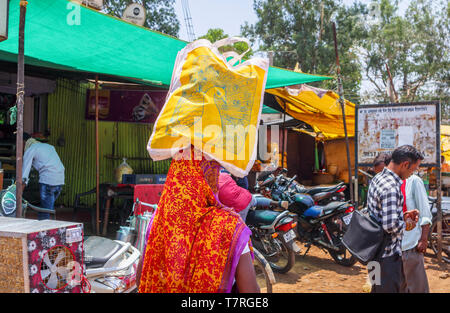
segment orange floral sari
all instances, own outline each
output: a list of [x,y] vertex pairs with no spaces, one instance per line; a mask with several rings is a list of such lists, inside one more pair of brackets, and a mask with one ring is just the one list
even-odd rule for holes
[[216,161],[194,160],[192,153],[190,160],[182,159],[174,159],[171,164],[163,192],[150,229],[146,250],[144,257],[139,292],[144,293],[201,293],[230,292],[234,280],[235,270],[241,254],[252,233],[234,210],[223,207],[217,199],[217,183],[220,166]]

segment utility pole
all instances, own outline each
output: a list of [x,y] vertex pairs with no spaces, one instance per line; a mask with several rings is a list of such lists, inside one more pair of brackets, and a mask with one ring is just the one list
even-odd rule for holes
[[182,0],[182,6],[185,20],[186,28],[187,28],[188,40],[191,42],[195,40],[196,39],[192,22],[192,19],[189,6],[188,0]]
[[100,216],[100,190],[99,175],[100,177],[99,170],[99,94],[98,89],[99,85],[98,80],[98,73],[95,79],[95,133],[96,155],[96,234],[99,235],[100,233],[100,226],[99,222]]
[[[336,60],[337,70],[338,90],[339,98],[339,102],[341,106],[345,136],[346,144],[347,159],[348,167],[348,172],[349,186],[351,202],[354,204],[354,196],[353,187],[352,174],[350,154],[348,134],[347,133],[347,128],[345,110],[345,106],[343,86],[341,74],[339,58],[337,41],[336,28],[335,22],[332,22],[334,41]],[[355,179],[358,177],[356,175]]]

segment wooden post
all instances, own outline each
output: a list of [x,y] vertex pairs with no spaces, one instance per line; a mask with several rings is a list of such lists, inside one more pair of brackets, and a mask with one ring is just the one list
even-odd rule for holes
[[96,150],[96,234],[99,235],[100,233],[100,227],[99,223],[100,215],[100,187],[99,176],[99,148],[98,125],[99,108],[98,79],[98,75],[96,75],[95,90],[95,128]]
[[17,77],[17,116],[16,123],[17,127],[16,138],[16,217],[22,217],[22,205],[23,179],[22,175],[23,159],[23,118],[24,96],[24,37],[25,23],[26,9],[27,1],[20,1],[20,9],[19,32],[18,54]]
[[440,128],[441,122],[440,124],[441,116],[441,103],[439,102],[437,109],[437,119],[438,123],[436,139],[437,143],[437,155],[438,165],[436,178],[437,198],[436,209],[437,207],[437,222],[436,220],[437,227],[437,231],[438,235],[437,242],[438,249],[437,258],[439,263],[442,262],[442,217],[443,219],[442,212],[442,200],[441,179],[442,175],[441,174],[441,146],[440,141],[441,135]]
[[[337,69],[338,83],[338,88],[339,100],[343,117],[343,121],[345,136],[346,144],[347,160],[348,166],[349,186],[351,201],[354,205],[354,197],[353,186],[351,166],[350,152],[349,145],[349,141],[347,132],[347,128],[345,112],[345,105],[343,91],[343,87],[341,75],[339,57],[337,43],[336,27],[334,22],[332,22],[334,41],[336,60]],[[358,177],[356,175],[355,179]]]
[[[285,139],[286,133],[285,135],[286,129],[285,130],[286,114],[286,102],[284,99],[284,108],[283,123],[282,132],[283,130],[282,137],[282,149],[281,154],[282,152],[281,161],[281,168],[284,168],[284,159],[285,149],[285,145],[286,137]],[[287,169],[287,166],[286,167]]]
[[109,217],[110,208],[111,204],[111,199],[108,195],[106,202],[104,215],[103,222],[103,236],[107,236],[107,229]]

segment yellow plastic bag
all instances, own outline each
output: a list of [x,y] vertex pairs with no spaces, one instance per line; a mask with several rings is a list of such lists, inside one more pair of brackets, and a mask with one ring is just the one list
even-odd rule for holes
[[122,175],[125,174],[131,174],[133,173],[133,169],[127,164],[126,159],[127,158],[123,158],[123,162],[115,169],[115,176],[116,180],[118,183],[122,183]]
[[[192,145],[197,149],[218,162],[234,175],[240,177],[247,175],[256,158],[257,136],[268,69],[268,60],[260,58],[251,59],[241,63],[242,56],[232,52],[220,54],[218,47],[246,39],[232,37],[213,44],[204,39],[199,40],[189,44],[178,53],[166,102],[157,119],[147,147],[152,160],[160,160],[170,158],[179,151]],[[232,57],[228,61],[225,57]]]

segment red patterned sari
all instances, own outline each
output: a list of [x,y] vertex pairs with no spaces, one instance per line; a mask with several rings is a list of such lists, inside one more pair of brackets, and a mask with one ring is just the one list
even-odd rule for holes
[[251,232],[237,213],[233,210],[222,206],[217,199],[217,183],[220,166],[216,161],[194,160],[191,153],[190,160],[181,159],[172,161],[162,195],[152,223],[144,257],[139,292],[144,293],[201,293],[230,292],[234,280],[235,270],[241,254],[250,236]]

